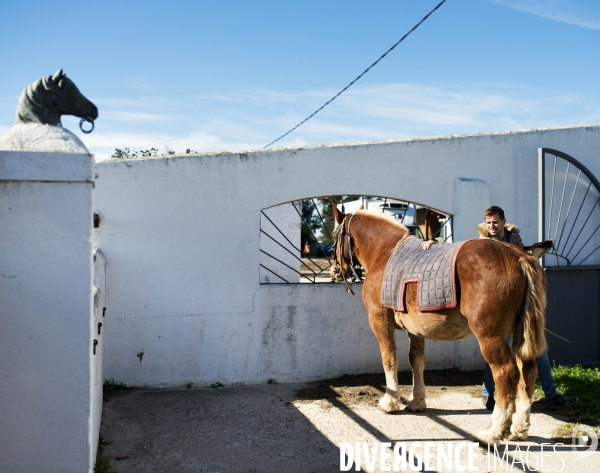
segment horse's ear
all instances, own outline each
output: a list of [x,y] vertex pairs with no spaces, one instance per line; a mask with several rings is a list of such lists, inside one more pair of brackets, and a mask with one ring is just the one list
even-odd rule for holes
[[343,213],[339,211],[335,202],[332,201],[331,203],[333,215],[337,224],[341,224],[344,218],[344,217]]
[[364,207],[364,202],[360,205],[362,206],[358,209],[360,210],[364,210],[365,206]]
[[61,68],[52,76],[52,80],[56,83],[58,83],[64,76],[64,74],[62,68]]

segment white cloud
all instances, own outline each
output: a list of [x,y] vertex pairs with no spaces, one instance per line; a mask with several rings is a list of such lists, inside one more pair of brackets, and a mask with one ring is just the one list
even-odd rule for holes
[[162,153],[172,150],[182,154],[187,148],[198,152],[219,151],[230,151],[261,148],[264,138],[252,139],[252,134],[247,131],[236,136],[230,136],[234,129],[243,130],[241,126],[233,124],[228,125],[222,124],[228,133],[222,133],[210,127],[201,128],[186,135],[175,135],[144,133],[99,133],[95,135],[79,135],[89,149],[95,156],[98,161],[109,158],[114,152],[116,148],[121,149],[128,148],[133,151],[148,150],[153,147],[158,149]]
[[[357,87],[341,96],[313,118],[272,146],[301,146],[309,144],[394,139],[412,137],[508,130],[593,123],[600,117],[599,108],[576,94],[555,94],[551,91],[496,83],[432,84],[426,85],[396,83]],[[332,96],[329,90],[280,92],[246,90],[219,96],[206,95],[197,96],[182,108],[164,98],[151,102],[159,105],[151,112],[147,111],[147,99],[125,101],[106,99],[108,111],[100,114],[105,121],[90,135],[79,136],[99,159],[109,157],[115,148],[141,150],[153,147],[183,152],[188,148],[198,151],[230,151],[261,148],[296,125]],[[117,103],[125,105],[118,110]]]
[[[600,9],[595,9],[587,8],[580,3],[582,2],[555,0],[486,0],[519,11],[551,20],[565,23],[589,29],[600,30]],[[596,7],[599,3],[595,3]]]
[[459,90],[453,90],[457,86],[443,85],[435,87],[410,84],[389,84],[379,86],[360,89],[349,93],[343,104],[337,103],[336,107],[360,114],[386,119],[430,126],[451,126],[457,128],[471,127],[474,131],[479,128],[487,126],[491,117],[499,117],[506,114],[515,116],[533,112],[536,108],[537,100],[521,96],[514,96],[514,91],[507,90],[503,93],[473,90],[464,84]]
[[353,141],[370,140],[383,140],[389,138],[389,136],[386,132],[379,128],[356,125],[346,125],[329,123],[317,119],[306,123],[305,133],[307,134],[319,136],[338,136],[342,139],[345,140],[349,139]]

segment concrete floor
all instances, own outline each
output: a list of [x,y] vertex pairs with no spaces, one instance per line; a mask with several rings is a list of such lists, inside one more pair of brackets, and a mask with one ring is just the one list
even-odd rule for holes
[[[120,473],[153,472],[291,472],[340,472],[340,442],[350,443],[366,442],[369,453],[376,446],[378,452],[373,470],[366,466],[364,452],[361,458],[361,471],[382,471],[378,442],[403,442],[416,453],[423,453],[423,447],[416,442],[439,442],[447,450],[451,442],[454,455],[459,442],[474,442],[474,434],[489,423],[489,413],[483,409],[480,399],[463,391],[441,390],[441,394],[428,399],[428,411],[414,415],[405,411],[395,415],[384,415],[372,405],[347,406],[335,399],[298,400],[298,390],[312,385],[306,384],[275,385],[157,390],[128,390],[115,392],[105,401],[101,431],[104,442],[103,455],[111,461],[112,471]],[[539,462],[542,454],[540,443],[556,444],[551,435],[565,420],[536,409],[531,418],[530,442],[512,443],[502,466],[486,448],[474,447],[472,459],[473,471],[530,471],[525,467],[542,471]],[[543,471],[584,472],[600,472],[600,452],[596,451],[588,458],[579,458],[569,445],[545,447]],[[458,451],[459,464],[454,458],[450,469],[438,462],[434,446],[429,470],[422,468],[416,471],[458,471],[463,466],[468,469],[467,444]],[[394,468],[393,450],[388,450],[390,457],[382,466]],[[398,463],[399,471],[411,471],[410,464]]]

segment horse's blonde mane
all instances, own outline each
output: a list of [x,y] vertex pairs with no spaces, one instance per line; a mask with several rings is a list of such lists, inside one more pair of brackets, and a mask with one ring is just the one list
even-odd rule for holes
[[402,224],[397,221],[374,212],[362,209],[360,209],[355,212],[358,215],[371,217],[385,222],[410,233],[410,230]]
[[362,209],[358,209],[355,213],[361,216],[366,216],[369,218],[373,218],[377,220],[382,221],[386,223],[404,231],[410,233],[410,230],[404,225],[397,221],[377,213]]
[[384,222],[404,232],[402,237],[398,241],[397,243],[382,255],[389,257],[404,240],[411,234],[409,229],[401,223],[379,214],[369,211],[361,209],[354,212],[361,217],[367,217],[367,219],[373,219]]

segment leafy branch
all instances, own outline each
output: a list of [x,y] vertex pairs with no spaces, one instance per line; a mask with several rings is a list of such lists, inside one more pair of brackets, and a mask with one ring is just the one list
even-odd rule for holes
[[[166,153],[158,153],[159,149],[153,147],[148,150],[133,151],[128,148],[124,148],[123,150],[116,148],[114,153],[110,158],[123,159],[131,159],[141,157],[153,157],[169,155],[174,155],[175,151],[171,150],[167,150]],[[185,154],[197,154],[198,152],[190,148],[185,150]]]

